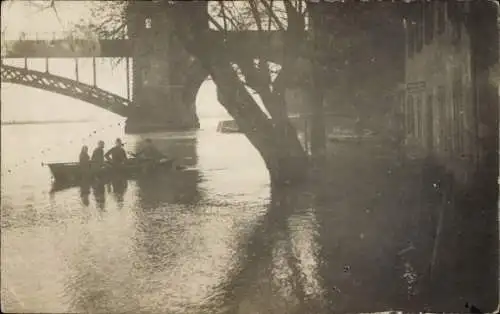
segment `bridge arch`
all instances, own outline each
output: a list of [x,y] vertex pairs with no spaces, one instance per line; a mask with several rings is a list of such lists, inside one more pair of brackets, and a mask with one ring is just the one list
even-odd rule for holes
[[[209,73],[202,67],[201,62],[193,58],[192,58],[185,70],[183,78],[183,90],[182,94],[183,104],[189,107],[188,110],[197,114],[196,105],[196,101],[197,95],[201,87],[206,80],[209,76]],[[266,61],[271,63],[272,67],[277,70],[281,70],[283,58],[270,56],[266,56]],[[258,60],[260,56],[258,53],[250,52],[250,55],[253,55],[254,60]],[[267,115],[267,110],[262,106],[261,107]],[[260,103],[260,98],[259,96],[257,102]]]
[[[210,77],[210,74],[198,64],[193,64],[190,68],[190,70],[186,72],[184,88],[185,104],[191,106],[190,110],[193,110],[196,114],[198,121],[203,122],[203,118],[209,117],[209,120],[214,117],[208,108],[204,110],[205,101],[201,101],[200,95],[204,95],[205,92],[199,93],[206,88],[205,85],[208,81],[212,81],[213,88],[215,88],[215,95],[210,92],[208,101],[209,103],[216,102],[219,108],[223,110],[226,113],[216,117],[224,120],[233,118],[231,116],[217,98],[217,86]],[[247,90],[257,103],[262,111],[270,118],[271,117],[260,96],[252,87],[246,86]],[[272,67],[273,66],[279,71],[282,65],[277,63],[271,62]],[[210,108],[214,108],[213,105],[206,103]],[[217,109],[217,114],[221,114],[220,113]]]
[[127,99],[104,90],[98,87],[89,85],[75,80],[44,72],[1,64],[1,83],[11,83],[30,87],[52,92],[84,101],[111,112],[124,117],[128,117],[131,102]]
[[186,74],[186,78],[182,95],[183,101],[189,108],[190,111],[195,113],[197,121],[199,127],[199,117],[196,108],[196,100],[198,92],[200,88],[207,78],[209,74],[201,65],[199,61],[193,60],[187,69]]

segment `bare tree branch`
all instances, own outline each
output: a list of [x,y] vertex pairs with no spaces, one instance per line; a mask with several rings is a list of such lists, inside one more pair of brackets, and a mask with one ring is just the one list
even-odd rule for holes
[[209,22],[213,24],[217,29],[219,31],[225,33],[225,31],[224,27],[217,22],[213,17],[209,15]]
[[[49,9],[52,9],[60,25],[63,25],[62,21],[58,13],[56,6],[56,1],[54,0],[50,0],[49,4],[48,5],[40,4],[34,1],[30,1],[29,4],[39,9],[35,14],[42,12]],[[43,3],[46,3],[46,1],[43,1]]]
[[[259,56],[259,67],[254,66],[252,67],[256,70],[254,75],[257,77],[257,80],[262,82],[260,88],[265,89],[269,92],[269,87],[271,80],[270,72],[268,66],[264,67],[260,66],[260,65],[264,64],[268,65],[267,60],[264,55],[260,54]],[[258,31],[263,35],[262,22],[258,8],[255,1],[249,1],[251,11],[255,20],[257,24]]]
[[[278,18],[273,9],[273,1],[270,2],[272,3],[268,3],[266,0],[262,0],[261,4],[262,3],[266,9],[268,13],[274,20],[277,25],[279,29],[279,30],[284,31],[285,29],[284,25],[283,24],[279,18]],[[284,2],[286,2],[285,0]]]
[[224,29],[227,33],[228,30],[227,25],[227,18],[225,10],[224,2],[221,0],[218,1],[221,9],[220,10],[221,16],[222,14],[223,24]]
[[255,0],[252,0],[247,3],[249,3],[252,14],[255,21],[256,22],[258,31],[262,32],[262,24],[260,16]]

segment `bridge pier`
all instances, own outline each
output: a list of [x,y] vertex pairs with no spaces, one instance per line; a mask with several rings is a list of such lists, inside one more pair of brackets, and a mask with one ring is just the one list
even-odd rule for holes
[[[126,133],[137,133],[157,131],[180,131],[195,130],[200,128],[200,124],[196,112],[196,97],[199,87],[206,77],[206,74],[197,66],[186,68],[178,72],[180,77],[182,74],[184,80],[183,84],[172,84],[168,85],[168,75],[161,75],[161,73],[170,73],[165,69],[171,65],[167,62],[157,63],[154,69],[159,72],[155,80],[150,80],[137,74],[137,67],[141,65],[140,60],[134,59],[133,67],[133,107],[129,112],[125,127]],[[155,82],[164,82],[164,85],[160,84],[155,84]]]
[[138,133],[154,131],[182,131],[199,129],[200,125],[196,112],[196,95],[199,87],[206,76],[205,73],[198,75],[198,80],[192,80],[194,73],[198,74],[201,72],[194,72],[190,73],[191,68],[187,68],[179,69],[177,76],[182,76],[182,80],[174,80],[180,84],[172,84],[172,64],[166,60],[160,60],[149,57],[144,58],[135,58],[132,65],[133,71],[133,94],[133,107],[130,112],[126,121],[125,131],[128,133]]
[[[133,68],[133,106],[126,121],[125,131],[128,133],[137,133],[155,131],[180,131],[195,130],[200,128],[200,124],[196,111],[196,98],[199,88],[208,75],[205,72],[198,63],[193,63],[189,65],[184,64],[173,72],[169,72],[167,68],[172,68],[172,64],[168,62],[161,62],[157,63],[149,75],[157,77],[153,80],[147,80],[148,76],[142,76],[138,75],[136,67],[140,67],[141,60],[134,59]],[[168,84],[169,79],[175,78],[177,76],[175,80],[179,84]],[[172,75],[161,75],[164,73],[169,73]]]
[[[195,112],[189,112],[187,106],[182,106],[178,103],[159,102],[157,105],[149,104],[146,108],[136,107],[132,109],[125,123],[125,133],[141,133],[159,131],[183,131],[199,129],[200,125]],[[160,98],[160,95],[155,96]],[[179,112],[181,110],[184,112]]]
[[[133,61],[132,67],[133,95],[134,108],[131,109],[126,124],[125,131],[129,133],[135,133],[155,131],[181,131],[198,129],[200,125],[196,113],[195,103],[196,95],[199,86],[206,76],[195,64],[195,60],[186,52],[176,38],[166,10],[161,8],[161,2],[138,1],[130,3],[128,7],[130,19],[128,19],[128,36],[133,43],[132,53]],[[206,4],[199,7],[206,10]]]

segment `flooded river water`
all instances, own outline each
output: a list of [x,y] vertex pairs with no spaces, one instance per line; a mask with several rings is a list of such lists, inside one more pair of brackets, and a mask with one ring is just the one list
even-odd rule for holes
[[[202,123],[203,130],[191,132],[123,135],[123,120],[103,123],[42,124],[2,126],[1,191],[1,286],[3,311],[33,313],[240,313],[353,313],[401,309],[421,310],[427,285],[426,277],[433,250],[433,226],[429,218],[439,211],[421,191],[419,169],[401,171],[390,153],[371,144],[334,144],[331,152],[333,159],[328,182],[322,184],[321,188],[271,189],[268,174],[258,153],[242,134],[220,134],[215,131],[216,121]],[[92,150],[100,138],[110,147],[117,136],[123,138],[127,151],[133,151],[146,138],[151,138],[157,147],[188,169],[165,173],[146,179],[115,181],[88,189],[77,187],[53,191],[49,170],[43,163],[77,160],[81,145],[88,144]],[[464,278],[456,291],[446,278],[433,293],[453,312],[462,311],[465,299],[480,304],[494,299],[494,295],[485,296],[491,289],[478,290]],[[473,273],[484,277],[478,281],[493,285],[487,274],[495,272],[491,265]],[[457,273],[463,262],[445,274]],[[462,255],[451,255],[453,260],[462,261]]]
[[[256,151],[244,137],[238,134],[226,135],[215,132],[215,123],[195,132],[125,135],[120,120],[115,123],[91,123],[16,125],[2,126],[2,220],[2,305],[4,310],[30,312],[143,312],[166,313],[212,313],[222,311],[229,306],[227,291],[237,291],[227,286],[234,283],[231,276],[238,271],[245,256],[248,235],[252,233],[261,216],[266,213],[270,200],[269,178],[262,160]],[[108,148],[116,137],[123,137],[127,151],[131,151],[146,137],[152,138],[157,147],[168,155],[176,157],[179,164],[188,165],[187,170],[161,175],[149,180],[118,182],[84,191],[77,187],[51,192],[50,171],[41,163],[76,160],[82,144],[88,144],[92,151],[98,139],[104,139]],[[314,279],[315,258],[312,237],[314,220],[309,212],[290,220],[291,227],[301,228],[294,244],[308,281],[309,294],[317,294],[321,291]],[[272,277],[263,279],[274,281],[280,293],[263,292],[259,294],[261,304],[238,302],[242,313],[254,313],[257,308],[267,308],[263,303],[286,306],[291,283],[287,280],[289,269],[278,244],[272,258]]]

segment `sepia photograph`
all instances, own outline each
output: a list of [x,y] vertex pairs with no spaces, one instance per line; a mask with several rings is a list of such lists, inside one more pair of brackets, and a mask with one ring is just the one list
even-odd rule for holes
[[499,203],[500,0],[226,0],[204,1],[130,0],[6,0],[1,2],[1,201],[0,212],[1,244],[1,313],[303,314],[398,313],[500,313]]

